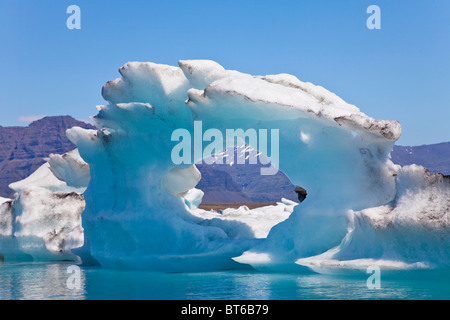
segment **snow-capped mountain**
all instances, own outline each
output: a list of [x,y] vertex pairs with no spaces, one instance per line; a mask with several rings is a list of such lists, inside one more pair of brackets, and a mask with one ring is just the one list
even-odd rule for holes
[[[207,164],[203,161],[196,163],[197,167],[202,174],[202,178],[196,187],[202,190],[205,194],[203,198],[203,203],[220,202],[276,202],[283,198],[294,201],[298,201],[295,191],[295,187],[289,179],[283,172],[279,171],[274,175],[261,175],[260,167],[268,167],[266,156],[259,154],[248,145],[242,145],[234,148],[229,148],[220,153],[213,156],[217,163]],[[256,164],[250,164],[249,157],[254,157],[258,160]],[[232,157],[235,160],[228,164],[225,159]]]

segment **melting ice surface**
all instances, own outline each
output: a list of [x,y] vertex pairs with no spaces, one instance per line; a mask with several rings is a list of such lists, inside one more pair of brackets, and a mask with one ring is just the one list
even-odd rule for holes
[[[448,178],[415,165],[402,167],[392,164],[389,155],[402,130],[398,121],[373,119],[324,88],[303,82],[288,74],[255,76],[225,69],[212,61],[180,61],[178,67],[149,63],[129,62],[120,69],[121,78],[108,82],[101,92],[108,105],[98,107],[98,114],[92,118],[98,130],[71,128],[67,134],[79,149],[65,155],[54,155],[30,177],[10,186],[18,192],[14,200],[6,200],[0,208],[0,252],[4,261],[64,259],[82,260],[84,264],[95,263],[107,268],[148,270],[169,272],[210,271],[253,268],[273,271],[312,270],[325,273],[341,268],[363,269],[374,264],[386,269],[416,269],[449,267],[450,258],[450,184]],[[281,199],[278,205],[249,210],[245,207],[225,210],[222,214],[198,209],[203,192],[194,188],[202,176],[194,164],[174,165],[170,156],[174,144],[170,136],[175,129],[184,128],[192,132],[194,120],[202,122],[204,129],[279,129],[279,167],[293,182],[309,191],[307,199],[300,205]],[[261,145],[249,145],[260,153]]]

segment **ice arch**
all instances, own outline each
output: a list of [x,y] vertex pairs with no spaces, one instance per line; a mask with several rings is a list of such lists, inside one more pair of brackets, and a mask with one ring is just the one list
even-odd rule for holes
[[[192,60],[179,62],[179,67],[151,63],[129,62],[120,69],[121,78],[109,82],[103,87],[102,94],[109,104],[98,108],[99,112],[93,119],[98,130],[70,129],[67,136],[78,146],[80,154],[90,167],[91,181],[85,193],[86,209],[83,215],[83,226],[87,240],[84,248],[104,266],[139,268],[168,271],[208,270],[234,267],[244,264],[272,266],[290,265],[302,258],[318,255],[338,245],[347,234],[353,212],[384,205],[393,200],[396,194],[395,176],[398,169],[389,159],[389,154],[402,129],[397,121],[375,120],[324,88],[303,82],[290,75],[253,76],[225,69],[214,61]],[[243,228],[239,223],[232,222],[225,228],[215,225],[207,224],[188,210],[180,197],[194,187],[200,178],[195,166],[175,166],[170,157],[174,145],[170,134],[179,127],[192,131],[194,120],[202,121],[204,129],[215,128],[224,132],[228,128],[255,129],[279,129],[279,169],[286,173],[294,184],[304,186],[308,191],[308,202],[296,207],[290,218],[273,228],[266,240],[233,237],[227,230]],[[260,145],[251,145],[256,150]]]

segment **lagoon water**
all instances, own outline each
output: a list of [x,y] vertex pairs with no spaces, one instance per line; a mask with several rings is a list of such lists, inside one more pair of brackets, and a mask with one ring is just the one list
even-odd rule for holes
[[[26,263],[18,264],[6,263],[0,266],[0,299],[71,299],[104,300],[116,299],[149,300],[180,300],[191,299],[214,300],[254,300],[337,299],[450,299],[450,270],[380,271],[381,289],[368,289],[366,282],[370,275],[362,271],[356,271],[332,275],[325,275],[314,273],[265,273],[254,271],[230,271],[203,273],[157,273],[141,271],[128,271],[103,269],[99,267],[80,267],[79,283],[69,281],[71,263]],[[71,283],[77,283],[79,287],[69,289]]]

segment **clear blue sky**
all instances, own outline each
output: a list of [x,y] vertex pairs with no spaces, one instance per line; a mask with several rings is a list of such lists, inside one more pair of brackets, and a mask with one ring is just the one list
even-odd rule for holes
[[[228,0],[190,1],[36,0],[0,0],[0,126],[25,125],[29,116],[69,114],[81,120],[97,113],[94,105],[104,104],[101,94],[101,86],[108,81],[119,77],[118,68],[128,61],[149,61],[174,65],[181,59],[213,59],[227,68],[254,74],[290,73],[305,81],[324,86],[375,119],[399,119],[404,129],[398,145],[417,145],[450,141],[450,0],[409,1],[405,0],[344,0],[240,1]],[[67,6],[75,4],[81,8],[81,30],[70,30],[66,28]],[[381,10],[381,30],[369,30],[366,26],[367,6],[377,4]]]

